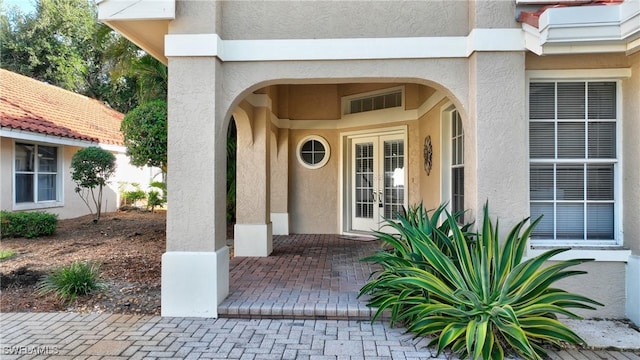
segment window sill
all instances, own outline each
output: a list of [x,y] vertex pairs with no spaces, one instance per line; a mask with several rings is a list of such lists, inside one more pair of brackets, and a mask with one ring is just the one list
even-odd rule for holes
[[[550,260],[567,260],[581,258],[594,259],[599,262],[627,262],[629,257],[632,253],[631,250],[620,246],[600,246],[596,247],[573,247],[569,250],[555,256]],[[562,247],[542,246],[535,246],[527,249],[525,259],[532,258],[552,249]]]
[[65,203],[56,201],[54,202],[32,203],[14,204],[12,210],[14,211],[37,210],[47,209],[52,208],[63,207]]

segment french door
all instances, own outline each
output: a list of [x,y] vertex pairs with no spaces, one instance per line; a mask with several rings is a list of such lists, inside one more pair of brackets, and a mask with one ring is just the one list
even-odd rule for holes
[[361,137],[351,139],[350,194],[350,210],[351,230],[358,231],[370,231],[377,230],[382,226],[385,219],[395,219],[395,213],[401,211],[406,199],[405,172],[406,167],[404,134],[393,134],[391,135],[384,135]]

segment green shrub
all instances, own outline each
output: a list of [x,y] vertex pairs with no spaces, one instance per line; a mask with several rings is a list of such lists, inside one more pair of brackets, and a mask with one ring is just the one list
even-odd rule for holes
[[0,261],[5,260],[12,258],[18,254],[14,251],[9,249],[3,249],[5,250],[0,250]]
[[0,211],[0,233],[2,238],[11,237],[19,237],[32,238],[51,235],[55,232],[58,220],[57,215],[43,212],[16,212]]
[[79,296],[86,295],[96,290],[106,289],[106,285],[99,279],[99,265],[95,263],[77,261],[68,266],[61,267],[55,270],[50,274],[44,277],[37,285],[37,290],[40,295],[52,293],[60,300],[72,300]]
[[558,313],[573,318],[581,318],[567,308],[594,309],[592,305],[603,305],[593,300],[551,286],[555,281],[585,272],[565,269],[591,260],[581,259],[561,261],[542,267],[549,259],[568,249],[555,249],[522,262],[527,240],[539,219],[526,227],[527,218],[514,227],[501,244],[499,240],[498,229],[490,220],[486,205],[482,225],[479,233],[468,233],[456,223],[456,217],[445,212],[447,219],[440,227],[434,227],[443,207],[438,208],[430,219],[422,209],[400,217],[398,224],[390,224],[400,235],[379,234],[380,239],[392,247],[364,260],[380,264],[384,269],[360,290],[360,295],[370,294],[369,306],[379,307],[374,320],[386,309],[391,309],[391,322],[403,322],[415,336],[432,336],[431,345],[437,345],[438,353],[448,347],[462,358],[503,359],[505,350],[511,350],[526,359],[540,359],[547,354],[543,347],[544,343],[558,345],[563,343],[584,344],[584,340],[556,319]]
[[[124,182],[119,184],[119,188],[121,196],[121,201],[122,205],[135,205],[139,201],[144,200],[147,196],[144,190],[141,189],[140,184],[136,183],[128,183]],[[132,190],[127,190],[130,189],[132,188]]]
[[147,207],[151,209],[152,212],[154,212],[156,207],[160,207],[165,205],[167,201],[166,192],[166,183],[160,182],[155,181],[150,184],[151,189],[148,193],[147,198]]

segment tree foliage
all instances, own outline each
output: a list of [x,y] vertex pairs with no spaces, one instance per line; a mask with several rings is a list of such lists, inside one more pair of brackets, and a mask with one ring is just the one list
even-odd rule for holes
[[100,219],[102,208],[102,201],[103,189],[107,184],[109,178],[115,173],[116,167],[116,160],[114,155],[110,152],[98,147],[92,146],[80,150],[74,154],[71,161],[72,179],[76,184],[75,192],[80,196],[94,216],[94,223]]
[[162,63],[141,51],[138,47],[103,24],[97,21],[97,10],[94,0],[35,0],[35,11],[31,14],[23,14],[16,8],[4,9],[0,17],[0,64],[6,69],[93,98],[103,101],[116,110],[125,113],[146,100],[159,98],[166,99],[166,67]]
[[143,103],[128,113],[126,115],[121,125],[121,130],[124,136],[124,142],[127,149],[127,154],[131,159],[131,164],[138,166],[145,166],[158,167],[166,174],[167,154],[167,103],[163,100],[155,100]]

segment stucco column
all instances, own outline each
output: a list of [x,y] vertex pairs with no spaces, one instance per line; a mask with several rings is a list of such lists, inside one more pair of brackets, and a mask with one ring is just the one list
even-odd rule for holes
[[[630,248],[632,253],[629,257],[626,269],[626,316],[637,325],[640,325],[640,208],[638,204],[640,200],[640,157],[640,144],[637,140],[640,136],[640,102],[631,100],[635,94],[636,100],[640,94],[640,77],[636,75],[630,79],[623,81],[623,92],[625,99],[623,111],[624,117],[622,122],[623,132],[618,137],[622,139],[623,149],[623,214],[624,246]],[[629,57],[633,74],[640,73],[640,52]]]
[[473,54],[470,59],[470,73],[469,114],[467,119],[463,119],[465,142],[465,208],[473,210],[468,220],[475,219],[477,224],[481,223],[483,205],[488,201],[492,219],[499,217],[503,235],[516,223],[529,215],[528,197],[528,149],[526,112],[525,79],[524,75],[525,61],[524,52],[484,52]]
[[289,186],[288,177],[289,145],[289,129],[284,129],[272,128],[271,174],[271,220],[273,224],[273,235],[289,235],[289,230],[288,196]]
[[168,126],[168,165],[167,184],[168,202],[166,242],[168,251],[162,257],[162,290],[161,307],[163,316],[182,316],[217,317],[217,306],[229,293],[229,251],[226,245],[226,128],[222,111],[216,108],[219,78],[221,74],[221,65],[216,58],[201,58],[181,57],[169,59]]
[[270,218],[271,211],[270,198],[271,156],[270,152],[271,144],[271,133],[270,110],[265,107],[258,107],[253,109],[251,123],[252,136],[246,136],[250,134],[238,132],[237,170],[236,187],[236,224],[234,230],[234,256],[268,256],[272,251],[272,224]]

